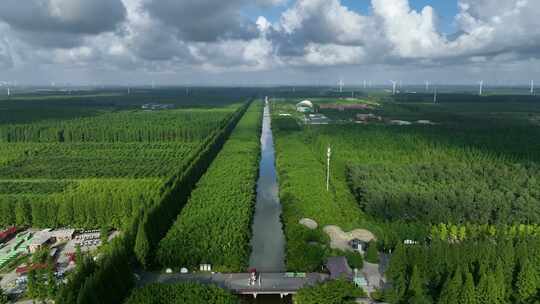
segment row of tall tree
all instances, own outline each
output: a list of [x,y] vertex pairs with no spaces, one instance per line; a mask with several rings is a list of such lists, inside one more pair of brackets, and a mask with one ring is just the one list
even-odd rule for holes
[[109,227],[120,228],[131,220],[136,213],[143,208],[151,205],[160,199],[160,192],[164,182],[164,179],[90,179],[77,182],[77,186],[64,192],[47,195],[32,194],[0,195],[0,226],[9,226],[13,225],[20,226],[45,227],[66,227],[89,228]]
[[249,242],[251,234],[251,219],[254,208],[260,146],[260,134],[262,115],[262,105],[254,102],[242,118],[208,170],[198,183],[189,200],[176,221],[163,240],[159,243],[158,258],[160,264],[169,267],[190,267],[195,268],[201,263],[211,263],[214,270],[228,272],[245,270],[248,264],[250,251]]
[[206,171],[227,140],[239,121],[241,119],[251,103],[251,101],[241,106],[230,119],[229,121],[222,123],[222,127],[215,131],[213,136],[210,136],[197,152],[191,160],[187,161],[185,166],[180,167],[175,175],[174,175],[165,183],[164,190],[159,200],[153,205],[145,210],[142,220],[138,228],[137,236],[135,246],[135,254],[139,263],[146,267],[150,267],[156,264],[156,253],[159,242],[167,233],[190,196],[192,190],[201,177]]
[[[135,178],[154,177],[167,177],[173,174],[172,167],[179,166],[193,151],[202,142],[161,142],[159,143],[75,143],[64,144],[58,143],[28,144],[28,148],[22,151],[4,166],[0,170],[0,178],[7,179],[64,179],[137,177]],[[171,166],[163,166],[164,162]]]
[[159,142],[180,141],[187,142],[204,140],[234,109],[226,107],[219,110],[212,109],[208,110],[179,110],[148,112],[140,111],[128,111],[108,113],[96,116],[63,120],[55,120],[25,124],[4,125],[0,127],[0,142],[8,143],[19,142]]
[[[186,199],[192,187],[198,179],[197,174],[201,174],[211,161],[213,153],[217,152],[247,106],[247,104],[236,111],[227,121],[206,140],[200,149],[200,153],[185,162],[187,164],[177,169],[178,173],[170,177],[164,184],[160,199],[148,206],[140,210],[122,230],[123,234],[107,245],[94,266],[82,267],[73,274],[67,284],[63,285],[56,300],[60,304],[76,303],[81,304],[111,304],[122,303],[134,285],[133,265],[140,261],[145,267],[150,260],[153,249],[149,244],[157,244],[172,222],[182,205],[176,199]],[[185,197],[181,197],[182,192]]]

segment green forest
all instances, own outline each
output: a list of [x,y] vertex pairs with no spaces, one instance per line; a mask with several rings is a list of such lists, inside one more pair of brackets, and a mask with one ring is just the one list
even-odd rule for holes
[[495,304],[504,303],[534,303],[539,300],[538,288],[540,284],[538,276],[540,265],[540,239],[536,236],[518,237],[514,238],[498,233],[494,238],[482,240],[466,240],[454,243],[443,241],[434,241],[428,245],[410,246],[398,245],[392,255],[391,263],[386,275],[391,280],[393,289],[388,293],[388,300],[392,303],[487,303]]
[[199,149],[205,141],[231,117],[236,106],[218,108],[198,109],[179,109],[167,111],[126,111],[112,112],[90,117],[45,121],[22,124],[0,124],[0,151],[4,152],[0,158],[0,226],[12,225],[42,227],[69,227],[86,228],[111,227],[121,228],[140,210],[157,202],[162,194],[164,184],[189,160],[196,157]]
[[[99,249],[99,260],[87,259],[89,263],[78,263],[75,271],[69,275],[67,282],[61,283],[55,302],[62,304],[69,304],[74,303],[83,304],[115,304],[123,302],[135,285],[134,267],[150,267],[154,262],[155,251],[160,240],[164,237],[183,207],[196,183],[207,169],[224,144],[251,103],[249,100],[241,106],[224,120],[217,129],[208,136],[194,154],[181,167],[171,168],[171,175],[162,185],[156,200],[148,202],[143,208],[139,208],[129,220],[122,226],[122,234],[104,246]],[[85,260],[78,253],[77,258]]]
[[314,286],[308,286],[300,290],[294,297],[294,304],[355,304],[357,298],[361,298],[366,296],[365,292],[362,289],[358,288],[352,283],[346,280],[340,279],[318,284]]
[[486,161],[443,163],[428,163],[408,165],[363,165],[348,167],[348,173],[351,187],[364,211],[380,220],[420,222],[425,224],[446,222],[457,223],[497,224],[540,223],[540,168],[534,165],[504,164],[499,161]]
[[[390,257],[391,265],[387,272],[391,288],[385,292],[385,300],[392,303],[532,303],[538,299],[540,287],[537,253],[540,193],[540,130],[533,119],[540,111],[536,102],[500,103],[492,101],[431,104],[412,102],[384,101],[373,109],[349,111],[325,110],[320,111],[339,122],[328,125],[304,125],[293,104],[301,100],[285,99],[273,104],[273,120],[284,227],[287,240],[287,268],[308,271],[318,269],[325,261],[324,245],[328,245],[329,240],[320,227],[336,224],[346,231],[362,227],[375,233],[379,250]],[[382,117],[381,121],[365,124],[351,124],[358,113],[374,113]],[[426,125],[394,126],[385,123],[392,119],[415,120],[429,120],[435,123]],[[330,189],[326,192],[326,149],[332,147]],[[297,223],[302,218],[310,218],[319,223],[319,229],[310,230]],[[414,240],[416,245],[403,245],[404,240]],[[496,276],[499,271],[503,271],[504,283]],[[500,293],[497,299],[487,293]],[[348,103],[341,99],[332,103]],[[323,246],[312,246],[313,241]],[[288,117],[279,113],[291,113]]]
[[238,298],[227,291],[218,287],[211,285],[203,285],[196,283],[178,283],[176,284],[153,284],[138,289],[134,289],[132,293],[124,303],[127,304],[239,304]]
[[262,105],[259,101],[251,105],[208,170],[198,183],[189,200],[165,238],[160,242],[158,252],[158,259],[161,265],[169,267],[180,267],[184,266],[195,268],[201,263],[209,263],[213,265],[214,270],[226,272],[237,271],[245,271],[247,267],[250,253],[249,242],[251,235],[251,219],[254,209],[260,150],[260,136],[262,117]]

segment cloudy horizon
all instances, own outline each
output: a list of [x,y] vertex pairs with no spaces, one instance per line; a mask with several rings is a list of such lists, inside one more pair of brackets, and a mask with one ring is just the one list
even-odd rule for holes
[[152,81],[165,85],[180,84],[223,85],[330,84],[342,78],[349,84],[360,84],[364,80],[383,84],[389,79],[400,79],[405,83],[421,83],[428,79],[435,83],[459,84],[474,83],[481,79],[492,84],[525,84],[536,78],[540,67],[540,2],[531,0],[453,0],[437,1],[415,0],[201,0],[197,1],[175,0],[4,0],[0,15],[0,81],[34,84],[58,83],[89,84],[146,84]]

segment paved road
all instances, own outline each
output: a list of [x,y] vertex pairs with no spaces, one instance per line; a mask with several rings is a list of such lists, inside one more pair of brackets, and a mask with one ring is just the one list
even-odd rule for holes
[[206,284],[214,284],[240,294],[246,293],[250,294],[257,293],[294,293],[299,289],[307,285],[310,285],[327,280],[329,276],[325,274],[313,273],[306,274],[305,278],[287,278],[284,273],[265,273],[261,274],[261,280],[260,285],[249,286],[249,273],[218,273],[212,274],[208,273],[184,274],[175,273],[171,274],[145,273],[138,275],[142,278],[138,283],[139,287],[152,283],[170,283],[187,282],[191,281]]

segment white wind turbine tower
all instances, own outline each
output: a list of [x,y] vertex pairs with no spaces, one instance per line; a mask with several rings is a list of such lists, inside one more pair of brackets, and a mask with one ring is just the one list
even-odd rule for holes
[[535,94],[534,81],[535,80],[531,80],[530,87],[530,91],[531,95],[534,95]]
[[430,82],[429,81],[425,81],[426,91],[427,92],[429,92]]
[[11,95],[10,87],[8,85],[7,90],[7,96],[10,97]]
[[479,95],[482,96],[483,94],[483,90],[484,82],[482,79],[479,84]]
[[343,91],[344,83],[343,79],[340,79],[338,84],[339,88],[339,92],[342,93]]
[[434,93],[433,102],[436,103],[437,103],[437,92],[438,94],[437,89],[437,87],[434,88]]
[[367,82],[365,79],[363,82],[363,88],[366,89],[367,87]]
[[396,91],[397,81],[391,80],[390,81],[392,84],[392,95],[396,95]]

